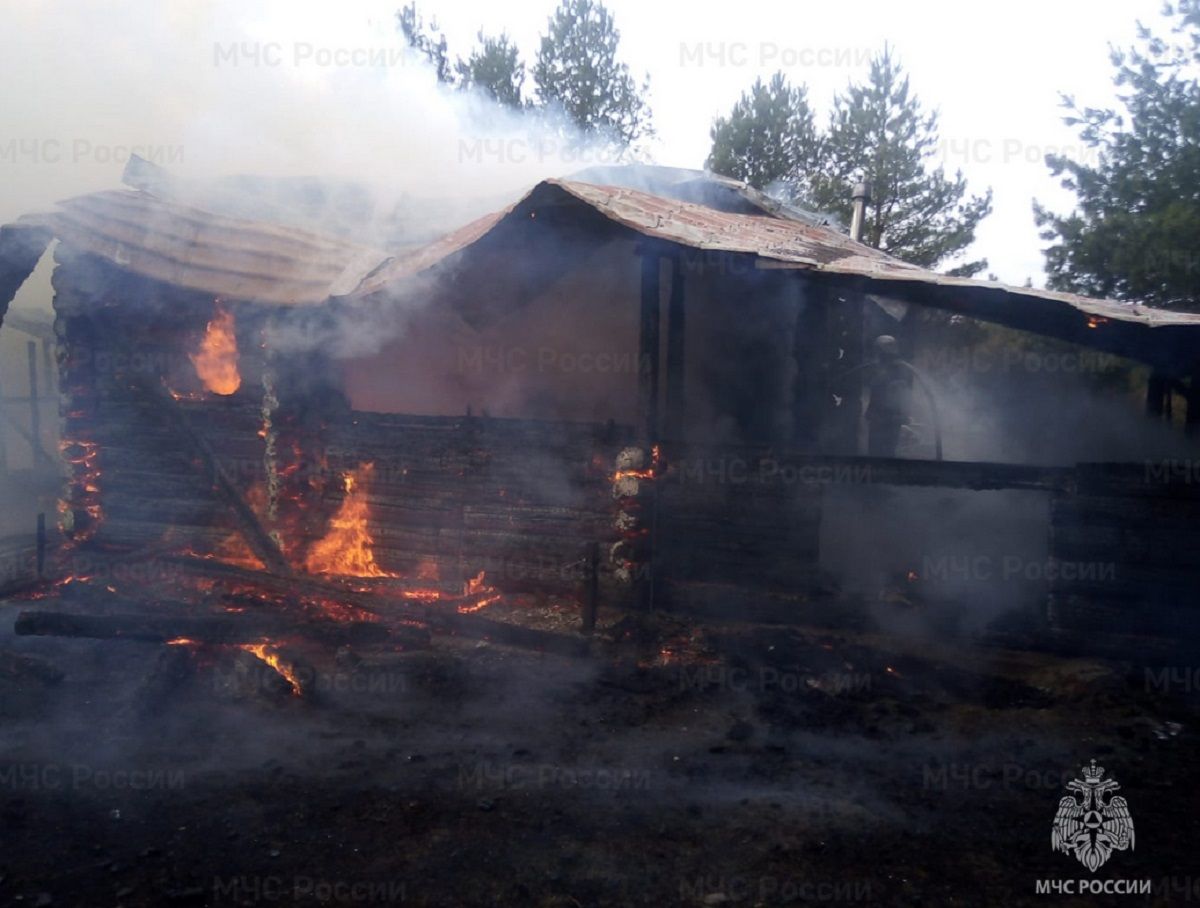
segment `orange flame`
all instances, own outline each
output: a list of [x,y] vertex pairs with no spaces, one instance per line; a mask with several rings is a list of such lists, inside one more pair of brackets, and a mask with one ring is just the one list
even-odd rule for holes
[[[70,465],[71,476],[66,497],[58,501],[58,509],[64,531],[77,543],[93,537],[102,518],[102,512],[99,494],[101,471],[98,462],[99,448],[96,442],[77,439],[63,439],[59,444],[59,449],[65,462]],[[91,521],[91,526],[80,526],[76,519],[81,514]]]
[[300,682],[292,667],[283,662],[277,653],[269,650],[267,644],[240,644],[239,648],[252,654],[272,668],[290,684],[293,696],[300,696],[301,692]]
[[241,385],[241,378],[238,368],[238,353],[233,314],[225,310],[218,301],[214,318],[207,323],[206,331],[198,352],[189,356],[201,381],[208,391],[221,395],[233,395]]
[[376,563],[373,551],[374,542],[368,527],[369,509],[364,487],[373,473],[373,463],[368,462],[342,477],[346,494],[324,537],[314,543],[305,558],[305,568],[309,573],[362,577],[392,577]]
[[493,587],[485,585],[486,571],[482,570],[475,576],[466,579],[464,586],[464,597],[471,597],[485,594],[476,601],[458,606],[457,611],[461,613],[467,613],[479,611],[499,600],[501,596]]

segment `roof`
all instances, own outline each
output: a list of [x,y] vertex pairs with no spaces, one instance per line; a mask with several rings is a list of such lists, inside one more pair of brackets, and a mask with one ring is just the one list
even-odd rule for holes
[[453,262],[494,231],[517,226],[548,206],[566,214],[595,212],[614,225],[677,247],[749,256],[758,269],[805,271],[852,284],[872,295],[935,307],[1131,357],[1180,373],[1198,368],[1200,316],[1073,295],[943,275],[907,263],[855,241],[834,228],[777,213],[724,210],[631,188],[560,179],[543,181],[511,206],[484,216],[429,243],[390,256],[377,249],[283,225],[226,216],[167,201],[143,191],[107,191],[68,200],[50,214],[24,217],[18,224],[50,232],[73,247],[103,257],[119,267],[157,280],[229,298],[285,305],[316,305],[331,299],[383,298],[415,276]]
[[771,216],[796,220],[819,226],[840,226],[836,215],[806,210],[784,202],[742,181],[704,170],[644,164],[624,164],[620,165],[590,167],[569,175],[568,181],[632,189],[655,196],[689,202],[720,211]]
[[417,251],[389,259],[362,281],[349,298],[386,294],[389,288],[460,254],[504,224],[519,224],[545,206],[584,205],[616,224],[649,238],[686,248],[751,256],[757,269],[806,271],[857,284],[866,293],[938,308],[1130,357],[1176,372],[1190,371],[1200,365],[1200,315],[1088,298],[1074,294],[1014,286],[940,274],[902,261],[856,241],[835,229],[790,218],[722,211],[625,187],[604,186],[572,180],[544,180],[516,204],[478,220]]
[[173,285],[229,298],[285,305],[315,305],[354,289],[364,275],[386,258],[385,252],[285,226],[218,215],[195,208],[164,201],[143,191],[114,190],[77,197],[60,203],[58,209],[48,214],[28,216],[17,223],[41,226],[76,250],[97,255],[126,270]]

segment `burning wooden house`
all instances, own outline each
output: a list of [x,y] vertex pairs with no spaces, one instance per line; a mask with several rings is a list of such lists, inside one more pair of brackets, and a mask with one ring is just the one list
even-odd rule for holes
[[[2,228],[0,293],[7,302],[53,239],[62,454],[68,477],[59,520],[68,546],[112,559],[167,557],[189,576],[235,578],[244,588],[225,592],[225,610],[244,610],[247,587],[301,599],[326,617],[372,619],[380,601],[401,602],[420,620],[481,620],[509,594],[570,595],[594,610],[597,600],[616,606],[801,614],[840,585],[823,562],[822,535],[836,485],[1031,492],[1048,502],[1044,539],[1048,582],[1030,627],[1054,638],[1162,642],[1197,629],[1189,594],[1200,571],[1189,535],[1198,505],[1193,473],[1150,452],[1122,463],[1047,464],[938,456],[940,443],[915,457],[867,456],[861,435],[877,335],[892,335],[908,357],[930,310],[990,322],[1141,363],[1151,370],[1147,403],[1160,415],[1175,392],[1186,399],[1188,427],[1200,421],[1200,317],[935,274],[899,261],[732,182],[706,177],[672,181],[653,192],[586,180],[546,180],[514,204],[430,242],[392,253],[343,238],[206,208],[158,175],[149,191],[134,170],[133,189],[89,194]],[[152,639],[187,637],[175,624],[139,626]],[[1106,566],[1085,572],[1052,569],[1079,562]]]

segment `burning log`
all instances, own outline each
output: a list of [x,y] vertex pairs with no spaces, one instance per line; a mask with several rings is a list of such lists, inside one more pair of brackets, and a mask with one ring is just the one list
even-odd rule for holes
[[220,494],[231,507],[246,541],[254,552],[274,573],[289,577],[293,572],[275,540],[263,528],[253,510],[221,467],[211,449],[201,436],[192,427],[186,414],[176,401],[164,388],[158,387],[151,390],[183,437],[199,456],[209,477]]
[[238,700],[257,698],[279,701],[294,697],[304,697],[306,692],[291,664],[285,664],[276,654],[267,652],[265,647],[243,647],[227,656],[224,668],[216,673],[215,678],[220,691]]
[[616,565],[616,575],[623,582],[631,585],[636,606],[646,611],[654,604],[654,572],[655,564],[654,537],[657,530],[658,501],[657,484],[662,464],[660,447],[654,444],[649,454],[637,447],[624,448],[617,456],[612,481],[612,496],[619,504],[613,523],[620,537],[610,550],[610,556]]
[[439,599],[454,602],[461,594],[461,588],[435,581],[414,581],[401,578],[347,578],[345,583],[334,578],[297,575],[285,578],[216,560],[191,556],[173,556],[162,559],[198,576],[215,577],[238,582],[265,592],[286,596],[301,596],[345,602],[372,614],[381,614],[379,606],[397,599]]

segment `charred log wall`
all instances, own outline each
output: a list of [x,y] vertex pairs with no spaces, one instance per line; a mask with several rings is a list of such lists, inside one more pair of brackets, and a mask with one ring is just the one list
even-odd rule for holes
[[764,597],[804,598],[818,585],[819,537],[822,494],[820,484],[812,481],[815,472],[784,465],[773,451],[739,446],[692,446],[672,461],[658,483],[654,562],[661,579],[663,598],[677,608],[743,614],[764,607]]
[[609,487],[611,466],[617,449],[630,430],[576,423],[554,423],[469,417],[420,417],[358,413],[349,424],[335,428],[330,449],[330,467],[347,469],[364,460],[375,464],[370,493],[371,511],[378,524],[375,550],[384,566],[418,575],[430,560],[436,561],[441,579],[468,579],[486,570],[489,582],[505,589],[540,588],[576,590],[582,577],[582,559],[588,543],[613,537],[613,517]]
[[1075,481],[1053,497],[1051,513],[1051,562],[1049,621],[1054,630],[1083,637],[1135,644],[1138,639],[1200,640],[1200,611],[1195,598],[1200,576],[1200,553],[1195,544],[1195,528],[1200,517],[1200,490],[1192,461],[1149,461],[1145,464],[1081,465],[1074,470]]
[[272,356],[261,341],[273,310],[243,304],[229,307],[236,315],[241,386],[227,396],[198,391],[190,353],[194,351],[216,303],[212,298],[132,277],[92,258],[60,248],[55,280],[65,454],[71,472],[63,510],[68,535],[116,550],[158,546],[249,558],[227,500],[214,487],[212,464],[237,490],[294,565],[325,531],[346,494],[340,477],[368,463],[373,465],[365,492],[375,556],[382,570],[455,582],[487,573],[488,582],[503,588],[579,589],[587,545],[614,535],[610,472],[616,451],[629,432],[613,425],[460,417],[425,417],[353,412],[335,388],[312,377],[337,374],[313,353]]

